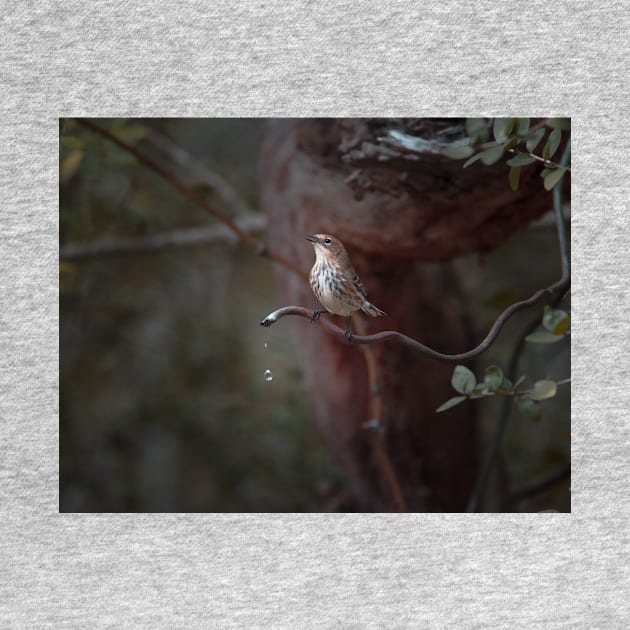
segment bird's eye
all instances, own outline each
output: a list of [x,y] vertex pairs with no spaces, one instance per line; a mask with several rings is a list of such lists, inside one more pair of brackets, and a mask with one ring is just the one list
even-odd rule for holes
[[325,238],[324,243],[327,244],[327,245],[332,243],[332,239],[330,238]]

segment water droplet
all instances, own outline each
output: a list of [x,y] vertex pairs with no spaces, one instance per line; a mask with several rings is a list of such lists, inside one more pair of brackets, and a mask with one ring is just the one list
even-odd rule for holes
[[271,370],[267,369],[264,374],[265,380],[268,382],[272,381],[273,377]]
[[266,342],[264,342],[264,348],[268,348],[268,343]]

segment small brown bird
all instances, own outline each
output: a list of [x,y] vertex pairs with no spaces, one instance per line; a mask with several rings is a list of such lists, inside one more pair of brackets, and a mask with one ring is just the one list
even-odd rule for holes
[[[329,313],[349,317],[350,327],[346,334],[350,341],[352,337],[351,314],[360,309],[373,317],[380,316],[387,316],[384,312],[368,301],[366,292],[357,274],[341,241],[328,234],[306,235],[306,237],[313,245],[316,255],[316,259],[310,273],[310,285],[316,297]],[[322,311],[315,311],[312,319],[317,319]]]

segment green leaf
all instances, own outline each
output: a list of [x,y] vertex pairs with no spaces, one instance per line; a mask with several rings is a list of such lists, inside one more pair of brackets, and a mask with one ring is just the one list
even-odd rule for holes
[[553,308],[547,305],[544,310],[542,321],[543,326],[552,333],[557,334],[556,329],[560,323],[569,318],[569,316],[567,312],[563,310]]
[[537,400],[533,400],[528,396],[520,396],[517,400],[517,407],[520,412],[525,416],[532,420],[536,421],[540,419],[541,415],[541,409],[540,404]]
[[535,383],[533,389],[529,393],[529,397],[533,400],[543,400],[554,397],[557,392],[557,385],[555,381],[551,380],[540,380]]
[[469,394],[474,390],[476,383],[476,378],[473,372],[465,366],[457,365],[454,370],[451,380],[451,383],[454,389],[459,392],[465,394]]
[[571,118],[548,118],[545,122],[546,125],[554,129],[560,129],[568,132],[571,128]]
[[501,390],[508,392],[513,391],[514,387],[513,383],[506,377],[504,377],[499,388]]
[[543,179],[549,175],[550,173],[555,172],[556,169],[554,168],[545,168],[541,171],[540,175]]
[[570,329],[571,325],[571,319],[572,318],[568,317],[557,324],[552,332],[556,335],[566,335]]
[[536,159],[533,157],[524,153],[519,153],[518,155],[511,159],[507,161],[507,165],[515,167],[522,166],[526,166],[536,162]]
[[468,118],[466,121],[466,132],[470,140],[471,144],[475,144],[477,142],[486,142],[489,138],[488,120],[485,118]]
[[466,400],[467,400],[468,396],[457,396],[450,399],[444,403],[439,407],[435,411],[439,413],[447,410],[452,408]]
[[452,146],[443,151],[443,155],[452,159],[462,159],[470,157],[474,152],[474,148],[469,144],[465,144],[467,145]]
[[544,179],[544,188],[549,191],[553,189],[561,180],[567,170],[565,166],[564,168],[558,168],[553,171],[547,175]]
[[482,162],[486,165],[491,165],[499,161],[504,154],[504,149],[502,146],[498,146],[487,149],[479,154]]
[[508,118],[495,118],[493,125],[493,131],[494,137],[497,141],[501,142],[505,140],[509,135],[514,125],[514,119]]
[[513,137],[507,141],[504,145],[504,150],[507,151],[514,149],[517,147],[520,141],[518,137]]
[[558,128],[551,131],[543,152],[545,159],[547,160],[551,159],[558,149],[561,141],[562,131]]
[[491,391],[486,383],[478,383],[472,391],[472,395],[477,397],[481,397],[485,394],[487,394]]
[[565,337],[562,335],[556,335],[551,332],[545,330],[541,330],[533,333],[529,335],[525,338],[526,341],[536,343],[552,343],[560,341]]
[[528,133],[530,122],[530,118],[515,118],[515,131],[518,135],[523,136]]
[[496,391],[500,387],[503,380],[503,373],[500,367],[492,365],[486,368],[484,376],[484,384],[488,387],[490,391]]
[[520,166],[511,166],[509,173],[509,182],[511,190],[514,192],[518,191],[519,184],[522,167]]
[[467,168],[468,166],[481,159],[482,155],[482,153],[481,152],[474,155],[470,158],[463,164],[463,168]]
[[546,132],[545,128],[541,128],[530,134],[526,139],[526,147],[528,151],[533,152],[540,142],[544,136]]

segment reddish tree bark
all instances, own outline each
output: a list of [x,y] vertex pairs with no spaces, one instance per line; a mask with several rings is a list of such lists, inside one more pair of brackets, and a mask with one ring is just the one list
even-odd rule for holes
[[[550,209],[548,195],[526,170],[518,194],[509,190],[506,165],[462,167],[462,163],[435,153],[464,128],[456,121],[407,121],[327,120],[323,121],[273,121],[267,129],[261,157],[260,200],[269,218],[269,244],[308,272],[314,261],[312,248],[303,235],[327,231],[343,240],[371,301],[389,314],[385,319],[362,318],[367,333],[394,328],[447,354],[465,351],[474,344],[465,327],[464,308],[443,285],[446,274],[421,263],[447,260],[471,252],[494,248],[510,234]],[[465,404],[441,416],[434,409],[454,394],[450,382],[453,366],[418,356],[392,342],[370,348],[379,394],[372,393],[364,351],[333,339],[305,320],[294,322],[302,365],[314,408],[315,418],[363,510],[463,511],[476,473],[474,406]],[[315,308],[317,303],[306,280],[277,266],[277,275],[287,303]],[[401,148],[393,131],[426,138],[426,151],[420,153]],[[363,426],[375,412],[385,432],[376,434]]]

